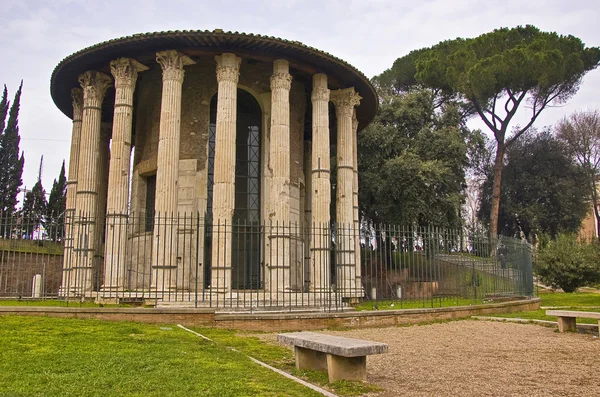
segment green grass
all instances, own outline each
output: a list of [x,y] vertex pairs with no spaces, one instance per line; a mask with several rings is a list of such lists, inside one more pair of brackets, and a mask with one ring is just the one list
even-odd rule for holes
[[579,307],[600,306],[600,293],[581,293],[543,292],[540,291],[538,294],[541,299],[541,306],[568,306],[574,308]]
[[326,371],[296,370],[295,363],[292,350],[279,345],[263,342],[259,338],[247,335],[247,333],[228,330],[193,328],[198,332],[207,337],[214,340],[217,344],[235,349],[279,369],[283,370],[296,376],[323,387],[340,396],[358,396],[370,392],[382,390],[374,385],[360,382],[340,381],[329,384]]
[[[153,325],[128,322],[105,322],[97,320],[63,319],[40,317],[6,316],[0,319],[0,396],[18,397],[23,396],[174,396],[317,396],[318,394],[298,384],[252,362],[240,352],[231,351],[219,344],[208,342],[173,325]],[[246,342],[232,342],[235,338],[231,336],[232,344]],[[271,357],[276,361],[277,355]]]
[[354,307],[357,311],[374,310],[394,310],[409,309],[432,308],[474,305],[488,303],[493,303],[482,299],[446,298],[438,299],[434,298],[432,299],[396,300],[374,301],[364,301]]
[[[545,314],[546,310],[544,309],[539,309],[539,310],[527,312],[510,313],[489,315],[493,317],[510,318],[516,318],[536,320],[544,320],[557,322],[556,316],[548,316]],[[576,323],[597,324],[598,320],[594,319],[582,318],[578,318]],[[600,312],[600,309],[587,309],[581,311],[589,311]]]
[[111,304],[103,304],[101,305],[91,301],[69,301],[53,299],[42,300],[34,299],[28,299],[16,300],[0,300],[0,306],[32,306],[55,307],[82,307],[86,308],[90,307],[94,308],[99,307],[135,307],[135,305],[127,304],[121,304],[117,305]]
[[432,264],[433,261],[425,256],[427,255],[411,252],[394,252],[395,262],[400,268],[413,267],[425,267]]
[[62,244],[56,243],[51,241],[47,241],[15,239],[0,239],[0,250],[15,252],[46,254],[54,254],[63,255],[63,248]]
[[[600,294],[596,293],[573,293],[551,292],[540,292],[539,295],[541,302],[540,306],[545,307],[553,307],[557,306],[564,307],[568,310],[600,312]],[[556,316],[548,316],[545,314],[547,309],[541,309],[534,311],[490,315],[494,317],[511,318],[535,319],[538,320],[557,321]],[[577,323],[597,324],[599,320],[591,319],[583,319],[577,319]]]

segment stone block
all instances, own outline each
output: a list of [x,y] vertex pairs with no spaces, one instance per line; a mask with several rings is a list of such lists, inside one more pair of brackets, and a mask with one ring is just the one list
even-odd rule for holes
[[367,377],[366,364],[366,356],[352,357],[344,357],[331,354],[327,354],[327,368],[329,380],[330,383],[341,380],[362,381],[366,381]]
[[558,317],[558,322],[559,332],[571,331],[575,331],[576,329],[576,318],[574,317]]
[[577,329],[576,324],[576,317],[583,318],[599,319],[599,331],[600,329],[600,313],[596,312],[573,311],[563,310],[547,310],[545,315],[553,316],[557,316],[557,320],[559,329],[559,332],[571,331],[575,331]]
[[323,370],[327,370],[328,364],[327,354],[317,351],[303,348],[298,346],[294,346],[296,369]]
[[298,333],[279,334],[278,339],[280,342],[297,346],[307,349],[318,351],[329,354],[346,357],[353,357],[364,356],[372,354],[377,354],[386,353],[388,349],[388,345],[384,343],[368,341],[357,339],[334,336],[309,332],[300,332]]

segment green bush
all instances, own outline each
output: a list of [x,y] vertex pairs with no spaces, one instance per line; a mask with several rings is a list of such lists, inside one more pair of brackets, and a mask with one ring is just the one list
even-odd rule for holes
[[560,288],[567,292],[574,292],[580,287],[593,284],[600,281],[600,245],[596,242],[589,243],[578,239],[576,235],[572,234],[562,234],[557,236],[555,240],[544,241],[540,244],[540,248],[536,262],[534,266],[534,270],[542,282],[555,288]]

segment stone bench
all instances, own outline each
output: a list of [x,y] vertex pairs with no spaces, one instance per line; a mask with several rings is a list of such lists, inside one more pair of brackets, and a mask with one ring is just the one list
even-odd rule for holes
[[386,353],[389,345],[382,343],[309,332],[278,334],[278,342],[294,346],[296,369],[327,370],[330,382],[341,380],[351,380],[366,381],[366,355]]
[[559,332],[572,331],[576,331],[576,318],[590,318],[598,320],[599,331],[600,333],[600,312],[569,311],[565,310],[547,310],[545,315],[552,316],[557,316],[558,322]]

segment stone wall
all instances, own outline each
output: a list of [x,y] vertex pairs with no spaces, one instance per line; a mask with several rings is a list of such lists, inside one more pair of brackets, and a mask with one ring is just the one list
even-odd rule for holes
[[94,318],[113,321],[137,321],[151,323],[178,323],[190,326],[210,326],[220,328],[270,332],[310,330],[333,328],[366,328],[395,326],[442,320],[458,319],[478,315],[532,311],[540,308],[540,298],[531,299],[493,304],[427,309],[383,310],[379,311],[312,313],[298,313],[272,314],[268,313],[254,314],[225,314],[215,313],[214,309],[174,309],[112,308],[35,307],[0,307],[0,315],[23,315],[82,318]]
[[36,274],[42,275],[43,284],[42,291],[42,296],[56,296],[61,285],[63,255],[44,254],[9,251],[0,250],[0,297],[16,297],[31,298],[33,278]]

